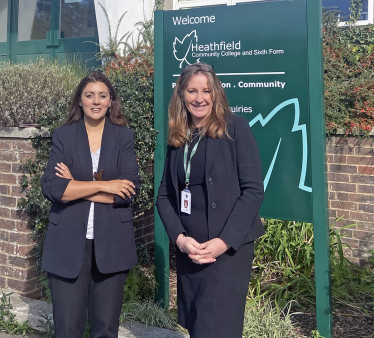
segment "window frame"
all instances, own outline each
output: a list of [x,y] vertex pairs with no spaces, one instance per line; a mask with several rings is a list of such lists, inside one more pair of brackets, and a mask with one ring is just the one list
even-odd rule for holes
[[[372,24],[374,23],[374,0],[368,0],[368,20],[359,20],[353,25],[357,26],[361,26],[365,25]],[[338,25],[343,27],[349,25],[349,22],[347,21],[343,21],[338,23]]]

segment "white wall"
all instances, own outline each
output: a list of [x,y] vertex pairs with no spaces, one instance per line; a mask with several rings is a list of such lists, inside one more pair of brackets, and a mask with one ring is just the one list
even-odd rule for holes
[[127,11],[122,21],[118,31],[118,38],[121,38],[126,32],[134,32],[132,34],[134,41],[137,41],[138,34],[137,27],[134,25],[139,22],[151,19],[153,12],[154,4],[154,0],[95,0],[95,7],[100,44],[104,44],[108,41],[109,33],[107,22],[105,15],[99,3],[103,5],[108,14],[111,25],[112,36],[114,36],[118,21],[123,13]]

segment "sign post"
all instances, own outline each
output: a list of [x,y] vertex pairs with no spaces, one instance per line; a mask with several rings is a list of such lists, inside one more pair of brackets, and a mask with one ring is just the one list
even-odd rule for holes
[[332,315],[332,306],[330,261],[329,222],[327,203],[328,199],[328,191],[326,175],[325,137],[326,139],[323,88],[324,81],[323,74],[323,59],[321,26],[322,28],[322,6],[321,1],[315,1],[307,0],[307,6],[309,65],[309,89],[310,111],[310,127],[312,160],[313,204],[313,214],[315,261],[316,303],[317,325],[318,330],[322,336],[330,338],[333,334]]
[[[155,13],[155,129],[160,130],[155,157],[155,193],[161,180],[163,162],[166,149],[167,117],[168,103],[182,67],[200,61],[213,65],[227,94],[231,111],[246,118],[258,142],[263,169],[265,197],[260,213],[261,217],[310,222],[314,222],[316,250],[316,279],[318,331],[327,338],[331,337],[331,301],[327,204],[326,166],[324,162],[324,143],[325,137],[323,99],[323,85],[321,39],[321,0],[288,0],[272,2],[258,1],[244,5],[211,7],[177,11],[163,11]],[[169,258],[165,235],[160,219],[155,217],[156,270],[159,287],[158,299],[169,299],[162,296],[166,289],[163,283],[167,283],[165,261],[159,261],[158,257]],[[158,256],[159,250],[165,250]]]

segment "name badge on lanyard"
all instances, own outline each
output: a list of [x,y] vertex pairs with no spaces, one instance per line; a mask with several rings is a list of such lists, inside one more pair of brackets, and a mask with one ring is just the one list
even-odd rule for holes
[[181,209],[180,207],[181,212],[188,213],[186,214],[191,214],[191,193],[188,188],[190,176],[191,168],[191,160],[194,155],[196,152],[199,143],[201,139],[201,135],[200,135],[198,140],[194,147],[193,148],[190,156],[189,161],[187,161],[188,149],[188,142],[186,142],[184,152],[184,157],[183,161],[186,178],[185,184],[186,184],[185,190],[181,191]]

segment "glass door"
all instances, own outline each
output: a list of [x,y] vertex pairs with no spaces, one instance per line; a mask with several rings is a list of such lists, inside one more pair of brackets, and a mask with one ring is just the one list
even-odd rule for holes
[[16,63],[34,61],[38,58],[43,58],[50,59],[53,55],[53,49],[48,45],[47,38],[48,33],[51,31],[51,20],[52,4],[53,0],[18,0],[16,2],[15,15],[17,24],[15,28],[16,35],[14,43],[14,54],[11,60]]
[[87,64],[87,67],[96,67],[97,63],[93,56],[99,51],[98,42],[98,37],[94,2],[95,0],[59,0],[60,2],[59,26],[60,38],[60,42],[57,51],[57,56],[60,60],[77,57],[77,52],[79,52],[79,58]]
[[97,29],[94,0],[0,0],[0,55],[8,56],[12,62],[21,62],[26,63],[41,58],[62,60],[75,58],[87,63],[87,67],[94,67],[98,65],[94,57],[99,50]]
[[8,60],[8,42],[7,44],[8,36],[8,27],[9,19],[8,21],[9,9],[9,1],[7,0],[0,0],[0,61],[7,60]]

